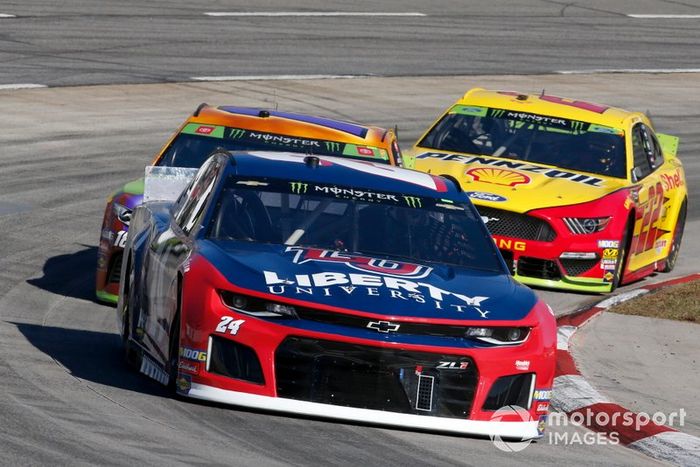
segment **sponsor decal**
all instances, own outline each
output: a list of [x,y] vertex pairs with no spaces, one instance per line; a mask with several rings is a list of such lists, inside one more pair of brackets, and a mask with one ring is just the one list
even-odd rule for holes
[[609,260],[613,259],[615,260],[618,258],[619,250],[616,248],[607,248],[603,250],[603,260]]
[[522,173],[511,170],[497,168],[480,167],[466,170],[465,174],[470,176],[475,181],[510,187],[522,184],[529,184],[531,180],[530,177]]
[[402,196],[407,205],[412,208],[420,208],[422,207],[422,203],[420,197],[402,195],[404,196]]
[[539,436],[543,436],[546,428],[547,422],[546,424],[547,418],[546,414],[545,416],[540,417],[538,421],[537,430]]
[[604,248],[602,249],[609,248],[619,248],[619,241],[617,240],[598,240],[597,244],[598,248]]
[[178,366],[178,370],[184,372],[194,374],[198,374],[199,372],[199,363],[195,362],[181,361],[179,361]]
[[319,141],[274,134],[249,131],[248,138],[262,141],[269,144],[297,147],[303,147],[308,148],[313,147],[320,148]]
[[176,386],[179,393],[184,394],[188,394],[191,388],[191,376],[186,374],[178,374],[176,381]]
[[324,143],[326,151],[331,152],[340,152],[341,148],[341,144],[337,142],[333,142],[328,141],[324,142]]
[[297,264],[304,264],[308,262],[320,262],[341,263],[351,268],[359,271],[404,278],[421,279],[426,277],[431,273],[433,269],[429,267],[412,263],[347,254],[340,251],[290,246],[286,248],[285,253],[293,253],[292,263]]
[[657,240],[655,244],[655,246],[657,253],[660,253],[667,245],[667,240]]
[[357,150],[357,151],[360,155],[369,156],[374,156],[374,152],[370,149],[365,147],[359,147],[358,145]]
[[214,131],[215,127],[209,126],[199,126],[195,131],[197,132],[196,133],[208,135],[212,133]]
[[529,370],[530,365],[530,361],[528,360],[516,360],[515,363],[515,368],[520,371],[525,371]]
[[661,181],[663,185],[663,189],[666,191],[682,187],[684,184],[683,180],[681,176],[681,169],[676,169],[671,175],[665,174],[661,174]]
[[491,193],[486,192],[474,191],[465,192],[470,199],[474,199],[483,201],[496,202],[504,202],[508,200],[507,198],[502,196]]
[[308,261],[332,262],[344,265],[359,272],[323,272],[280,277],[277,272],[263,271],[266,286],[269,293],[276,295],[297,295],[331,297],[362,296],[384,297],[404,301],[411,301],[428,307],[432,310],[448,310],[463,313],[474,313],[476,317],[487,319],[490,312],[482,307],[489,297],[483,296],[470,296],[446,290],[429,283],[420,281],[431,273],[432,269],[425,266],[382,259],[350,255],[338,251],[290,247],[285,250],[294,254],[293,263],[302,264]]
[[366,327],[370,329],[373,329],[381,333],[385,333],[394,332],[398,331],[400,327],[400,324],[387,321],[370,321]]
[[545,403],[538,403],[536,406],[536,412],[540,413],[543,412],[548,412],[549,407],[549,403],[543,402]]
[[600,263],[600,269],[607,270],[615,270],[617,264],[617,260],[610,260],[602,259]]
[[303,194],[307,193],[308,189],[308,183],[298,182],[289,182],[291,192],[295,194]]
[[467,369],[469,365],[469,361],[441,361],[436,365],[436,369],[451,369],[462,370]]
[[549,178],[558,179],[563,179],[592,186],[599,187],[603,185],[603,179],[584,174],[534,165],[529,163],[492,158],[487,156],[469,156],[457,154],[430,152],[426,152],[415,157],[419,159],[433,158],[445,161],[453,161],[465,164],[478,164],[493,167],[499,167],[533,173],[539,173]]
[[533,394],[533,399],[539,401],[546,401],[548,402],[551,398],[551,389],[535,389],[534,393]]
[[246,131],[242,129],[232,128],[231,127],[228,137],[230,139],[241,139],[246,133]]
[[526,242],[507,239],[497,238],[494,237],[494,241],[499,249],[505,249],[513,251],[520,251],[525,252],[527,247]]
[[234,317],[228,316],[222,316],[218,324],[215,329],[216,332],[221,333],[227,333],[231,335],[235,335],[239,332],[240,328],[246,321],[242,319],[235,320]]
[[[382,200],[387,201],[393,201],[400,204],[399,198],[394,194],[363,190],[353,188],[333,186],[326,186],[314,185],[313,192],[316,193],[320,192],[325,194],[334,196],[343,199],[360,199],[364,201]],[[403,196],[405,203],[411,207],[422,207],[421,199],[417,197]],[[412,197],[412,200],[407,199]]]
[[612,272],[608,272],[604,274],[603,279],[606,282],[610,282],[613,280],[614,276]]
[[180,357],[189,360],[201,362],[205,362],[207,359],[207,355],[206,351],[199,350],[193,349],[186,347],[180,347],[180,352],[179,350]]

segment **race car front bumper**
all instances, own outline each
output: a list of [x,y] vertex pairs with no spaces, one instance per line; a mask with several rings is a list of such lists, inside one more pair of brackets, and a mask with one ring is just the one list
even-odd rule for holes
[[542,433],[538,429],[538,421],[492,421],[470,420],[442,417],[430,417],[418,415],[334,405],[259,395],[217,388],[203,384],[192,383],[188,396],[192,398],[262,410],[267,410],[309,416],[356,422],[439,432],[454,433],[525,440],[541,437]]

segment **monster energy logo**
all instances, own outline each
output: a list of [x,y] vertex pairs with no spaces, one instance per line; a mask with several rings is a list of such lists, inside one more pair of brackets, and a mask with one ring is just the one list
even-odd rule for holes
[[290,182],[291,189],[292,193],[298,194],[302,194],[306,193],[308,189],[308,185],[307,183],[297,182]]
[[492,116],[496,118],[499,118],[505,114],[505,110],[497,109],[492,109]]
[[584,123],[579,121],[572,121],[572,129],[574,133],[579,132],[583,130]]
[[340,143],[336,142],[330,142],[326,141],[324,143],[327,151],[332,152],[339,152],[340,150]]
[[411,196],[407,196],[403,195],[403,197],[407,205],[412,208],[420,208],[422,207],[422,203],[420,198]]
[[238,139],[242,138],[245,134],[245,130],[233,128],[230,133],[229,138],[234,139]]

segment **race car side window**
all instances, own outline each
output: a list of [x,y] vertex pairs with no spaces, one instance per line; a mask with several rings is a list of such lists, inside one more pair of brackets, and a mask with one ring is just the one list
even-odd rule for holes
[[175,208],[174,217],[176,222],[186,234],[189,234],[198,223],[202,215],[207,202],[211,195],[216,181],[218,170],[221,164],[219,158],[210,158],[203,166],[194,178],[189,186],[184,190],[179,199]]
[[653,155],[653,150],[649,142],[648,136],[643,125],[640,123],[635,125],[632,131],[632,144],[634,164],[632,176],[633,181],[637,181],[642,179],[649,175],[654,169],[652,165]]
[[653,171],[662,165],[664,160],[662,151],[661,146],[653,131],[649,128],[645,126],[645,128],[651,148],[653,156],[651,162]]

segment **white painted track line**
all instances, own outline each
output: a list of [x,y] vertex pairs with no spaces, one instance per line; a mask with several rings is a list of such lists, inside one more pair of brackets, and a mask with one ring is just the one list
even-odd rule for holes
[[16,15],[0,13],[0,18],[16,18]]
[[602,69],[580,70],[563,70],[555,71],[554,73],[563,75],[576,74],[631,74],[635,73],[658,74],[694,73],[700,73],[700,68],[689,68],[685,69],[679,68],[667,68],[653,69]]
[[627,14],[628,17],[640,19],[700,19],[700,14]]
[[325,75],[319,74],[315,75],[311,74],[312,75],[253,75],[231,76],[198,76],[190,77],[190,79],[197,81],[250,81],[273,80],[302,80],[325,79],[350,79],[367,78],[369,75]]
[[216,17],[423,17],[428,15],[418,12],[293,12],[205,12],[204,15]]
[[26,89],[41,88],[45,88],[49,86],[41,84],[25,83],[17,83],[15,84],[0,84],[0,90],[11,90]]

